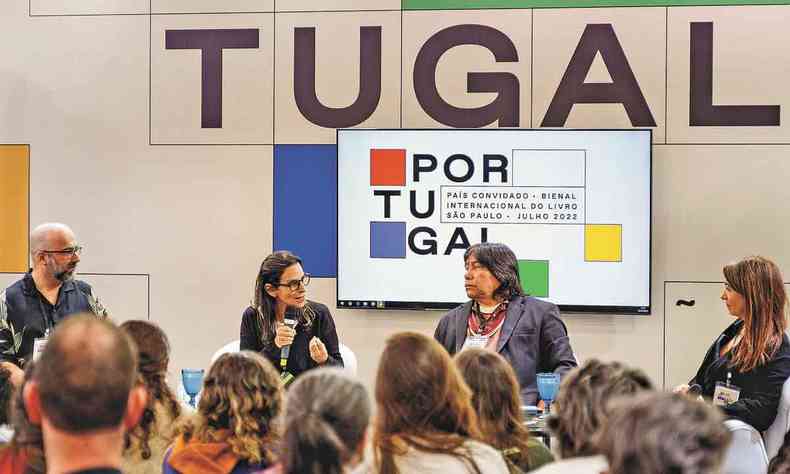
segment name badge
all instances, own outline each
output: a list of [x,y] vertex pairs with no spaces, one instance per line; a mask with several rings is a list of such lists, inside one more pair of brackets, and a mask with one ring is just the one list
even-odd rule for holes
[[721,382],[717,382],[716,385],[713,398],[713,404],[717,406],[725,406],[738,401],[741,389],[734,385]]
[[43,352],[47,342],[47,338],[46,337],[42,338],[36,338],[34,341],[34,345],[33,349],[32,360],[36,361]]
[[488,343],[490,337],[482,335],[469,335],[466,339],[461,349],[474,348],[479,348],[484,349]]

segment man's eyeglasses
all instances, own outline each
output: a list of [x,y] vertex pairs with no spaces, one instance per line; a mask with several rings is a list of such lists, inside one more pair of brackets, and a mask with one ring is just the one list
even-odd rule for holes
[[297,279],[282,283],[273,283],[272,285],[276,287],[286,286],[292,291],[297,291],[300,287],[304,287],[308,286],[309,282],[310,282],[311,278],[310,274],[305,273],[301,279]]
[[77,256],[81,255],[83,248],[82,246],[76,246],[58,250],[43,250],[40,252],[47,254],[54,254],[70,256]]

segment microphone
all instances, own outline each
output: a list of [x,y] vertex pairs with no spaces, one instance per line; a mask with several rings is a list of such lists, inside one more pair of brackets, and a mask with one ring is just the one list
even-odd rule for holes
[[695,383],[690,386],[687,392],[687,395],[691,397],[696,397],[701,395],[702,391],[702,387],[698,384]]
[[[280,367],[285,370],[288,360],[290,353],[291,344],[288,344],[281,347]],[[283,322],[286,326],[292,329],[296,326],[297,320],[285,318]]]

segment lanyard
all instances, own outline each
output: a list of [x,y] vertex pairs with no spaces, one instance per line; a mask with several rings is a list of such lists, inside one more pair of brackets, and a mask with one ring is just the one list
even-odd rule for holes
[[[48,337],[50,332],[52,328],[52,324],[49,317],[44,304],[41,299],[41,295],[39,295],[38,300],[39,305],[44,325],[44,333],[45,337]],[[54,314],[55,308],[53,305],[53,312]]]

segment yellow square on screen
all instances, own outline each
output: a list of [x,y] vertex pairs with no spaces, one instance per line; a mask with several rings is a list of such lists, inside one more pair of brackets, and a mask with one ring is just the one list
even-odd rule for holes
[[585,227],[585,261],[596,262],[618,262],[622,261],[622,225],[618,224],[587,224]]

